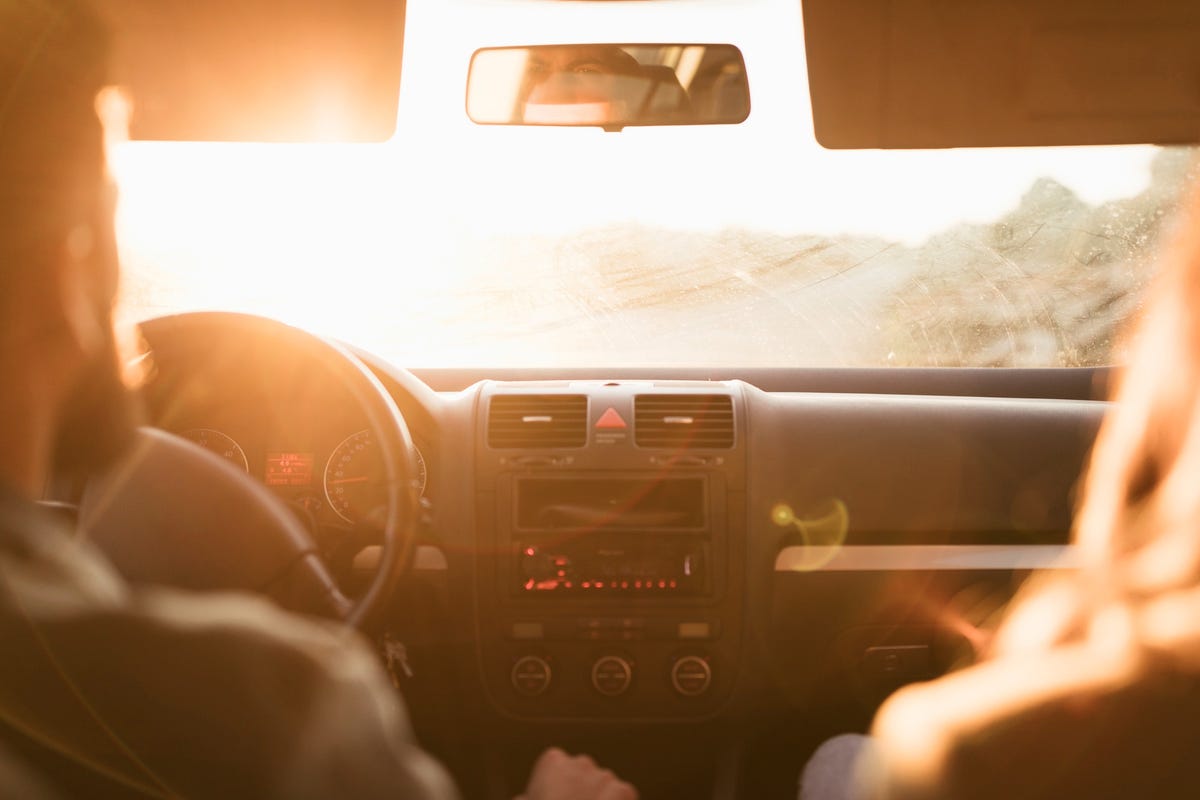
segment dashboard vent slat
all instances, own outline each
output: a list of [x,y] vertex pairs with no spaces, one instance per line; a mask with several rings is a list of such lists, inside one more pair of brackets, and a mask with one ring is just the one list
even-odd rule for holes
[[490,401],[487,434],[487,442],[490,447],[500,449],[527,448],[576,448],[586,445],[588,404],[586,395],[535,395],[494,395]]
[[661,395],[638,395],[635,399],[635,441],[639,447],[669,448],[699,448],[728,449],[734,446],[734,416],[731,395],[665,394]]

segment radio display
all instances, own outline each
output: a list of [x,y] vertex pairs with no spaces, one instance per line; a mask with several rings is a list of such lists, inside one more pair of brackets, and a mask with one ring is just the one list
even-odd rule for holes
[[621,595],[649,595],[700,596],[710,592],[709,544],[699,541],[682,541],[677,537],[653,537],[648,540],[644,535],[626,534],[597,537],[584,537],[557,543],[521,543],[517,545],[514,591],[518,594]]

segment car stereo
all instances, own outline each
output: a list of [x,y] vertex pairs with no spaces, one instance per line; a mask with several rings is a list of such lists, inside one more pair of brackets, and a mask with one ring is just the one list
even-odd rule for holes
[[516,595],[547,596],[705,596],[713,590],[710,574],[711,540],[708,531],[707,484],[703,477],[673,478],[566,478],[528,477],[516,481],[512,551],[513,563],[511,592]]
[[515,549],[514,594],[588,595],[703,596],[712,591],[709,569],[710,549],[709,542],[683,542],[642,532],[628,534],[592,533],[563,541],[548,543],[529,540],[519,541]]

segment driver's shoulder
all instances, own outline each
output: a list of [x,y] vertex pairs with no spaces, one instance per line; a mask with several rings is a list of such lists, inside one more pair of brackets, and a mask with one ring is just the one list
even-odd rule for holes
[[[163,587],[131,587],[89,541],[31,503],[12,502],[0,492],[0,627],[22,625],[47,642],[69,635],[80,640],[101,637],[111,644],[91,653],[92,663],[110,656],[121,660],[153,655],[156,659],[186,650],[194,656],[216,647],[225,663],[243,655],[262,664],[264,659],[287,660],[292,669],[316,668],[335,679],[373,667],[375,662],[361,635],[341,625],[284,611],[261,597],[241,592],[196,592]],[[143,645],[124,649],[116,646],[121,640],[139,639]]]
[[191,592],[166,588],[131,588],[93,546],[32,504],[0,501],[0,637],[8,657],[0,661],[0,702],[10,705],[23,692],[47,691],[100,707],[151,698],[178,708],[189,707],[213,720],[226,715],[246,720],[249,712],[260,712],[246,725],[275,724],[264,718],[284,713],[307,714],[328,696],[377,693],[385,681],[381,668],[362,636],[344,627],[289,613],[256,596],[243,593]]
[[363,636],[337,625],[295,615],[249,594],[186,592],[169,588],[129,588],[94,549],[67,536],[40,530],[45,536],[25,536],[21,546],[0,547],[0,637],[7,655],[0,662],[0,709],[19,729],[68,753],[86,753],[117,771],[129,772],[128,753],[184,786],[224,788],[266,785],[267,775],[285,776],[302,752],[349,759],[341,745],[354,741],[380,758],[379,773],[394,773],[405,755],[390,751],[407,745],[410,735],[404,710]]

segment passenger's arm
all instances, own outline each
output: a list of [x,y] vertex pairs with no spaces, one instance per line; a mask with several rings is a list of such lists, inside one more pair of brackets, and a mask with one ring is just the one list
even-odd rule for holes
[[928,683],[900,690],[881,707],[874,725],[875,746],[860,767],[866,796],[903,800],[935,798],[1015,798],[1196,796],[1200,789],[1194,728],[1200,709],[1200,687],[1195,666],[1169,650],[1148,645],[1144,637],[1148,621],[1119,609],[1096,615],[1084,640],[1047,649],[1016,652]]

